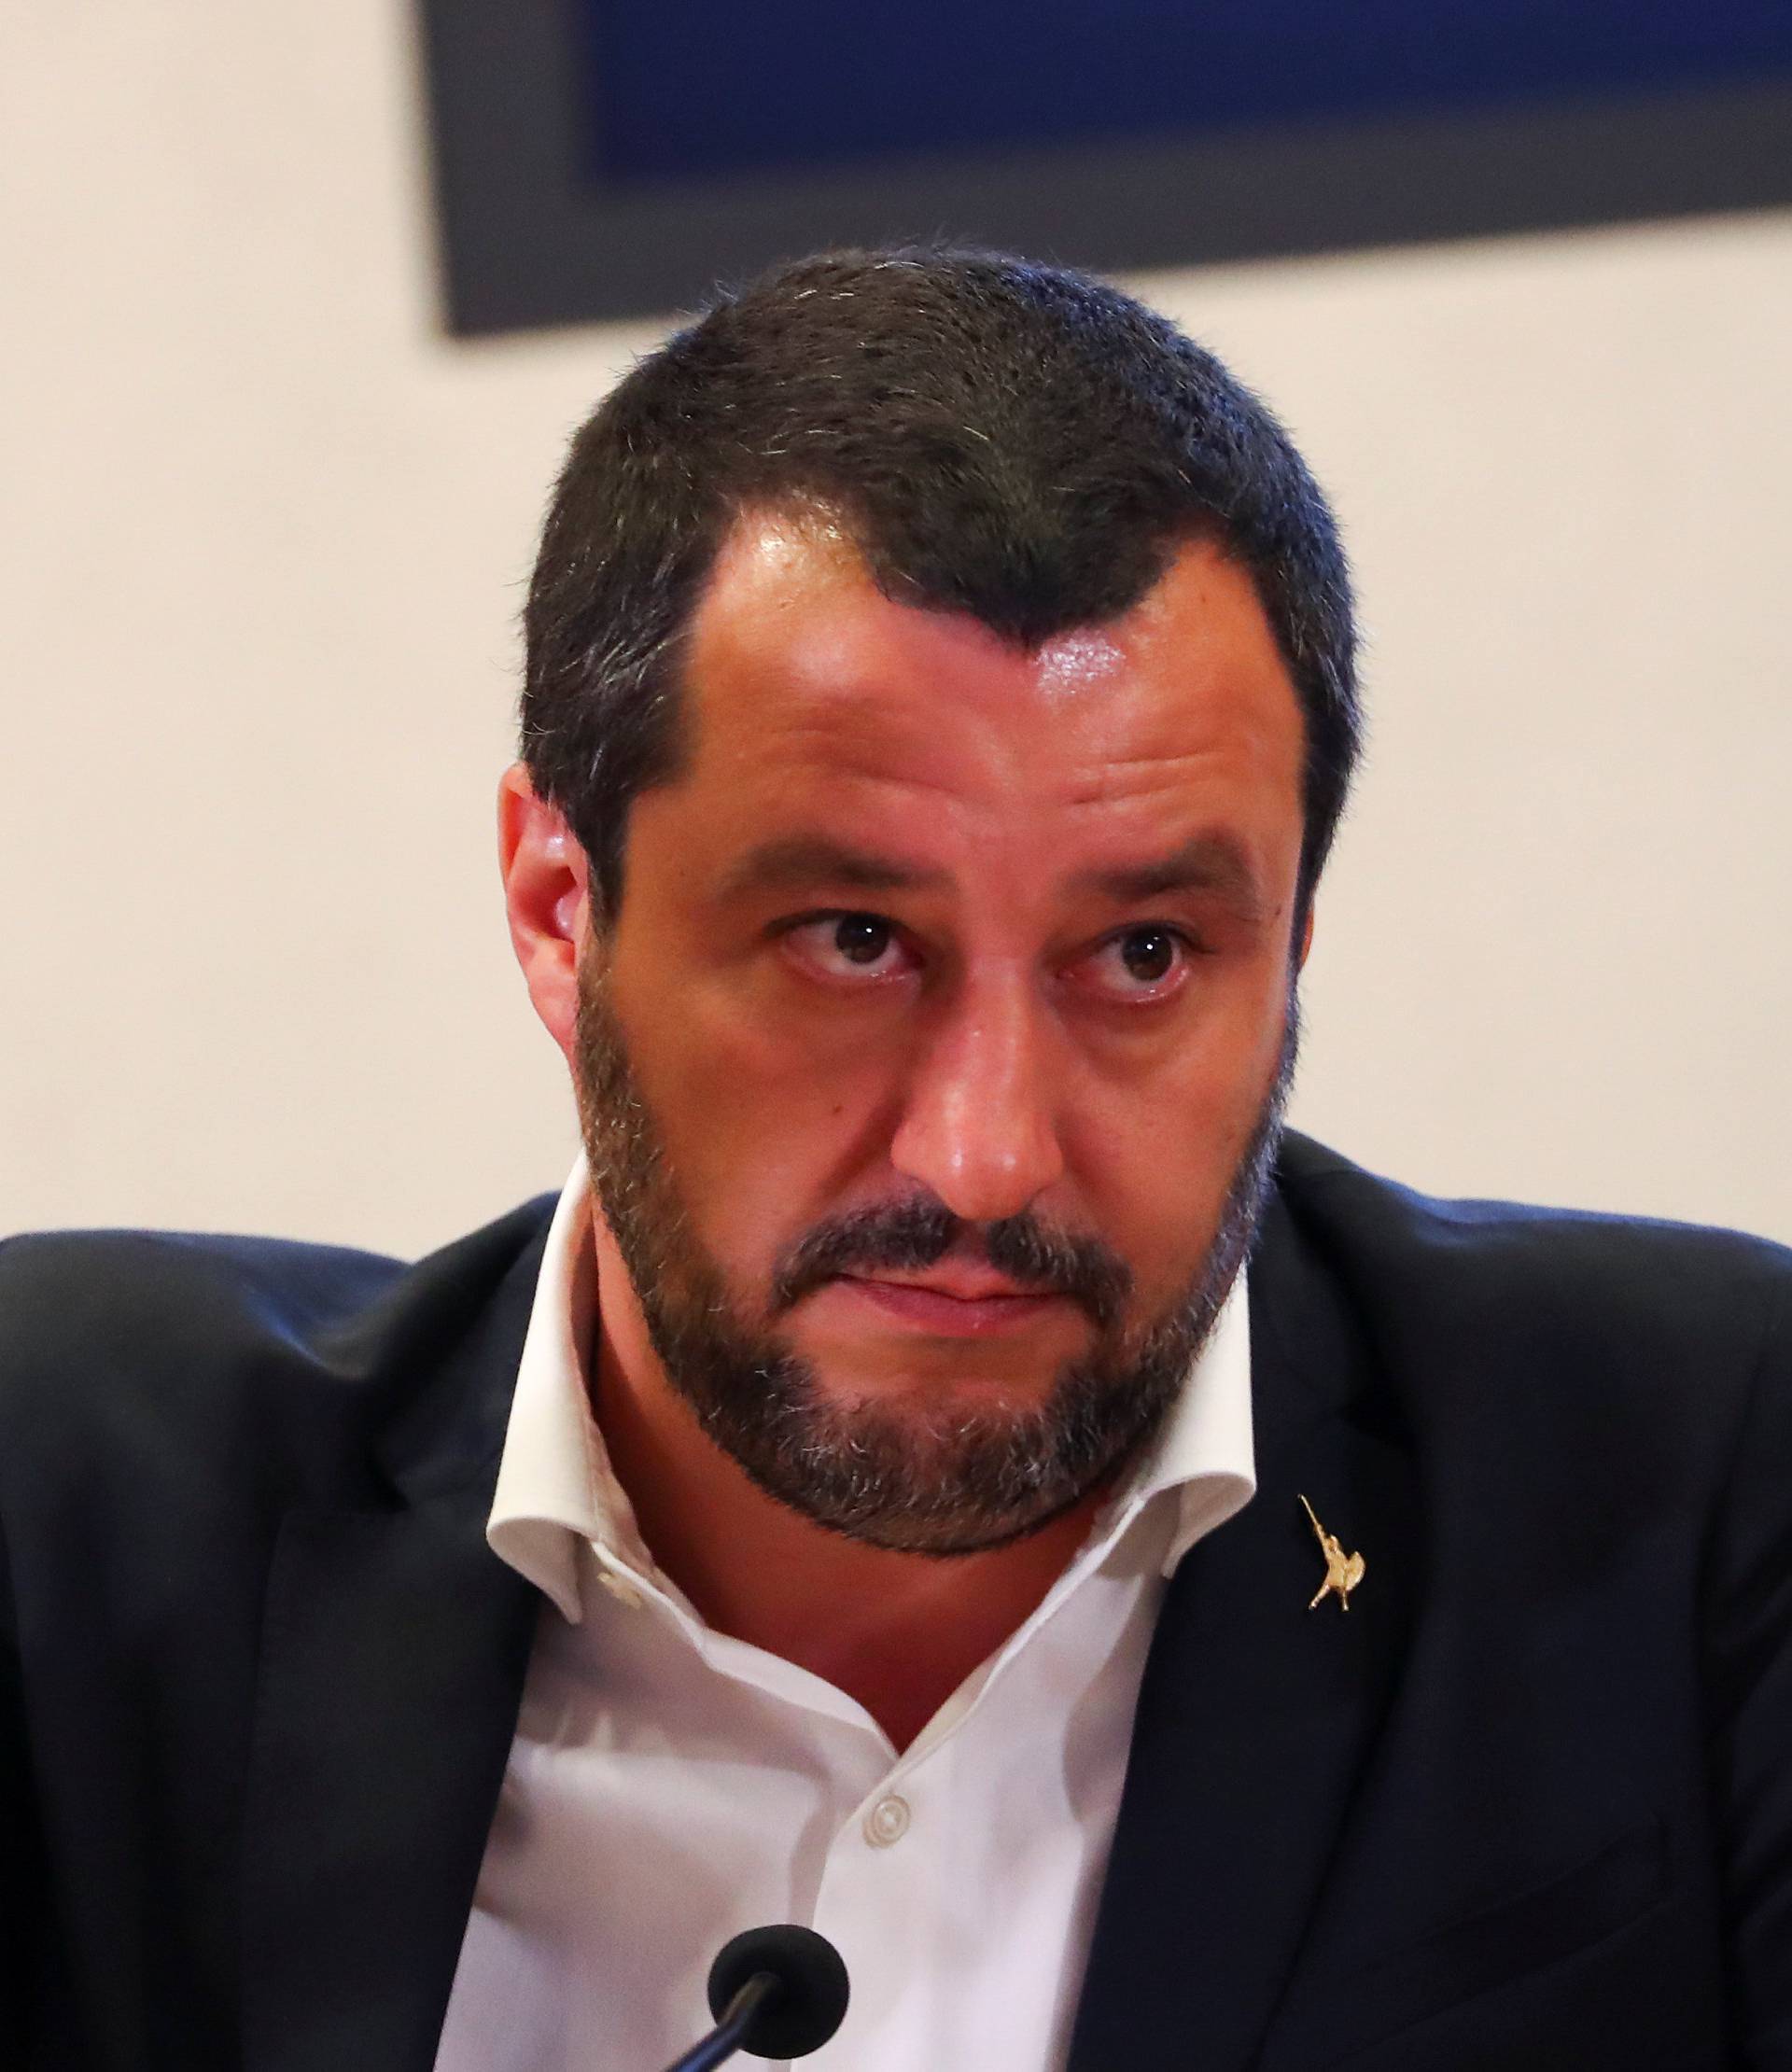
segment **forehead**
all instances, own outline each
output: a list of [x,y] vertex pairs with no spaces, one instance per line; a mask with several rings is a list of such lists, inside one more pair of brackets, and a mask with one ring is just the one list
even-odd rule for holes
[[692,626],[683,672],[690,762],[671,790],[703,805],[709,838],[770,819],[850,819],[866,833],[921,837],[936,845],[987,843],[1047,820],[1068,837],[1100,840],[1174,832],[1172,823],[1217,817],[1250,825],[1299,819],[1303,732],[1295,695],[1249,575],[1210,540],[1183,546],[1157,584],[1117,620],[1066,631],[1031,651],[1004,640],[968,614],[918,608],[883,594],[847,533],[818,517],[764,512],[746,515],[726,540]]

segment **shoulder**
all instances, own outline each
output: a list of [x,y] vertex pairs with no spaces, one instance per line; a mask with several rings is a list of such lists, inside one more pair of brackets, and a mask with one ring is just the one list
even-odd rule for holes
[[181,1353],[213,1342],[220,1332],[303,1332],[373,1297],[403,1270],[401,1262],[365,1251],[264,1238],[136,1229],[31,1232],[0,1241],[0,1327],[8,1356],[40,1354],[78,1344],[84,1352],[152,1325],[152,1345]]
[[1682,1438],[1714,1466],[1734,1440],[1751,1399],[1765,1392],[1792,1407],[1792,1250],[1762,1239],[1719,1228],[1505,1202],[1432,1197],[1370,1174],[1332,1152],[1290,1133],[1279,1172],[1279,1199],[1300,1240],[1339,1289],[1383,1372],[1394,1379],[1421,1421],[1457,1420],[1466,1426],[1526,1416],[1595,1447],[1646,1425],[1671,1444]]
[[537,1201],[413,1266],[365,1251],[260,1238],[127,1230],[27,1234],[0,1242],[0,1458],[9,1462],[8,1486],[86,1474],[98,1463],[172,1462],[196,1474],[277,1469],[282,1455],[298,1470],[308,1454],[323,1460],[385,1403],[404,1346],[473,1311],[544,1225],[552,1200]]
[[1452,1302],[1544,1303],[1554,1311],[1577,1310],[1620,1330],[1694,1319],[1708,1327],[1729,1320],[1735,1302],[1771,1309],[1792,1295],[1792,1250],[1764,1239],[1720,1227],[1503,1201],[1431,1196],[1372,1174],[1332,1151],[1290,1132],[1279,1170],[1280,1188],[1292,1212],[1325,1247],[1422,1299],[1430,1294]]

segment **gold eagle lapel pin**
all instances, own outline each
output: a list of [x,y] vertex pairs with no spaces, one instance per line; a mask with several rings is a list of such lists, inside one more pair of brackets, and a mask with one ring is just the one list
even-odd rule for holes
[[1365,1571],[1365,1558],[1360,1552],[1346,1554],[1337,1538],[1323,1530],[1308,1499],[1302,1494],[1299,1499],[1318,1540],[1325,1563],[1325,1575],[1320,1589],[1309,1604],[1309,1610],[1315,1608],[1330,1594],[1336,1593],[1341,1608],[1348,1612],[1350,1592],[1361,1584]]

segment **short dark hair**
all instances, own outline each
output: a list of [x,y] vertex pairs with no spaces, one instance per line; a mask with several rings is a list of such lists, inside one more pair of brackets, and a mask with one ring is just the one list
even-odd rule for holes
[[1179,544],[1208,534],[1250,572],[1302,705],[1306,739],[1300,903],[1303,909],[1327,854],[1361,747],[1349,572],[1330,508],[1279,422],[1210,354],[1130,296],[1088,276],[993,252],[906,248],[825,253],[781,268],[716,304],[631,370],[577,433],[553,497],[526,606],[521,750],[538,793],[558,806],[591,860],[596,917],[612,917],[621,902],[627,811],[637,793],[679,771],[680,643],[721,542],[745,509],[813,504],[843,519],[878,584],[903,602],[964,611],[1023,646],[1122,614],[1157,580]]

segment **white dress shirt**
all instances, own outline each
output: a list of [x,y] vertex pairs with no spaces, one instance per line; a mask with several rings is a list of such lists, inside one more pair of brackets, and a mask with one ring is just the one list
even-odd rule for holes
[[782,1921],[815,1926],[842,1952],[852,2000],[836,2038],[801,2064],[816,2072],[914,2072],[924,2065],[1051,2072],[1064,2062],[1123,1781],[1139,1682],[1164,1580],[1192,1543],[1239,1511],[1254,1491],[1247,1314],[1241,1276],[1155,1447],[1103,1511],[1077,1556],[1018,1631],[970,1675],[901,1756],[864,1708],[817,1674],[707,1627],[644,1547],[589,1409],[583,1363],[596,1310],[592,1206],[582,1161],[559,1199],[538,1286],[488,1528],[489,1544],[545,1598],[515,1735],[439,2048],[435,2072],[660,2072],[709,2026],[704,1984],[714,1952],[742,1928]]

